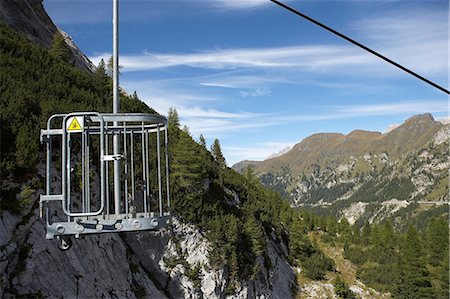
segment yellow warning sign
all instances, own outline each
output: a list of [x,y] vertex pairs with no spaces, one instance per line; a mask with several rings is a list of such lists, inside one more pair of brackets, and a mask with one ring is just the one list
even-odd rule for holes
[[70,117],[67,122],[68,126],[67,127],[67,131],[72,132],[78,132],[83,130],[82,123],[83,125],[83,117]]

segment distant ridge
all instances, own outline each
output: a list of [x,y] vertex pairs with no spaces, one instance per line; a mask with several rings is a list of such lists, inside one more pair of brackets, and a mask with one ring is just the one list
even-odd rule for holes
[[284,167],[288,167],[292,169],[294,173],[305,171],[313,164],[322,164],[328,162],[332,164],[334,159],[340,160],[353,156],[360,155],[366,152],[379,153],[386,152],[389,156],[396,157],[405,153],[424,144],[443,126],[441,122],[435,121],[433,117],[429,112],[421,115],[416,115],[409,118],[401,125],[390,131],[383,134],[379,132],[360,130],[355,130],[346,135],[339,133],[317,133],[310,136],[293,146],[291,150],[276,157],[262,161],[245,161],[236,163],[233,168],[238,171],[242,171],[242,165],[252,166],[258,174]]
[[237,171],[242,172],[250,166],[264,185],[278,192],[290,202],[292,206],[300,206],[312,209],[316,212],[346,217],[351,224],[357,221],[361,223],[379,221],[396,213],[404,216],[409,214],[410,204],[419,204],[425,202],[450,202],[448,173],[450,166],[449,156],[450,126],[435,120],[431,114],[426,113],[408,118],[400,125],[385,133],[360,130],[355,130],[346,135],[339,133],[318,133],[305,138],[286,153],[265,161],[242,161],[232,167]]

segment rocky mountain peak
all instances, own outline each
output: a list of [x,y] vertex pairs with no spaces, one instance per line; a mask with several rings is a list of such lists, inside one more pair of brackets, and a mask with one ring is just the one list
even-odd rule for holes
[[48,49],[51,47],[53,40],[53,36],[60,30],[71,52],[71,58],[75,66],[82,69],[90,71],[95,70],[95,66],[92,63],[72,41],[69,35],[57,28],[46,12],[43,5],[43,0],[22,0],[18,1],[6,0],[2,0],[0,3],[0,22],[6,24],[19,32],[23,33],[32,42]]
[[405,124],[414,123],[426,123],[433,122],[435,121],[433,117],[430,113],[423,113],[425,114],[421,114],[413,116],[409,118],[405,121]]

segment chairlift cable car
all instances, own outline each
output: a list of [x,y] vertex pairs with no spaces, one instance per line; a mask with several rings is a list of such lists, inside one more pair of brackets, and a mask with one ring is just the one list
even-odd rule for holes
[[161,229],[170,223],[170,202],[167,119],[160,115],[132,113],[119,113],[118,54],[118,0],[113,0],[113,113],[77,112],[66,114],[55,114],[48,119],[46,129],[41,130],[41,142],[46,143],[46,192],[40,196],[40,214],[45,220],[47,240],[56,238],[61,251],[69,249],[72,244],[71,236],[79,239],[80,235],[125,232],[132,232]]

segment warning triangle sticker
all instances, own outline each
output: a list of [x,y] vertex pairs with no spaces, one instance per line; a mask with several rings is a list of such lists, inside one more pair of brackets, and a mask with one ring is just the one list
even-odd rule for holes
[[82,130],[82,128],[76,117],[74,117],[67,130],[69,131]]

